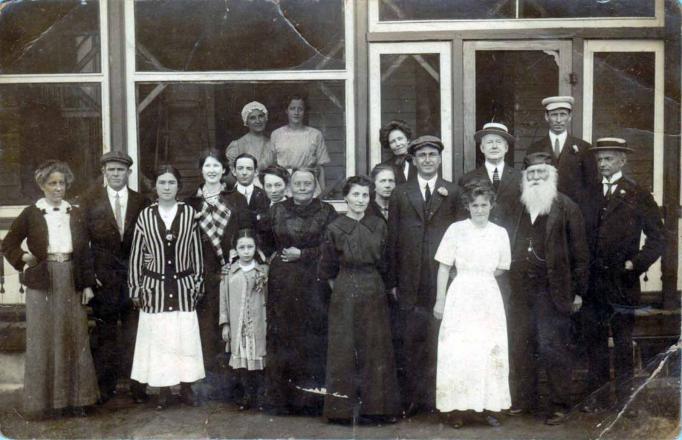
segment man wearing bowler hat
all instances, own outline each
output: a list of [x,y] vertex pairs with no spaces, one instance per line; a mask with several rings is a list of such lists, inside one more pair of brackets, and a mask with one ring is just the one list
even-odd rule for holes
[[[614,343],[614,360],[616,395],[619,405],[624,404],[630,394],[630,387],[633,375],[632,336],[635,318],[634,312],[639,303],[640,291],[639,277],[662,255],[665,245],[665,233],[659,209],[651,194],[628,177],[624,176],[622,170],[627,161],[627,154],[633,151],[623,138],[600,138],[591,150],[595,154],[603,185],[593,197],[600,201],[601,206],[597,229],[597,237],[589,293],[585,300],[586,338],[589,363],[588,386],[593,392],[609,382],[610,370],[608,341],[610,328]],[[609,406],[610,393],[608,388],[595,394],[595,398],[582,409],[588,412],[596,412]],[[640,246],[642,232],[646,238],[644,244]]]
[[[94,343],[93,354],[100,390],[100,403],[104,403],[115,395],[118,379],[130,377],[137,325],[138,312],[129,298],[127,284],[128,263],[133,234],[139,212],[148,204],[148,200],[128,187],[128,180],[133,162],[130,156],[120,151],[112,151],[103,155],[100,160],[105,186],[96,186],[80,198],[80,204],[85,216],[90,238],[97,284],[94,298],[91,303],[96,324],[93,334]],[[133,381],[130,388],[131,396],[139,404],[147,399],[144,385]]]
[[512,258],[510,273],[512,292],[510,303],[508,326],[510,330],[510,385],[512,396],[512,414],[522,411],[536,412],[538,408],[538,371],[543,368],[547,374],[549,390],[549,406],[545,423],[552,425],[564,423],[571,405],[572,362],[571,341],[571,315],[578,310],[588,285],[589,255],[582,215],[578,207],[571,199],[557,191],[557,173],[551,153],[539,152],[528,155],[524,162],[521,199],[524,209],[519,210],[513,226],[515,233],[511,244]]
[[552,155],[558,171],[558,191],[566,195],[580,207],[585,223],[588,242],[592,248],[594,241],[594,232],[598,208],[593,196],[599,185],[599,177],[594,156],[589,150],[591,145],[587,142],[568,133],[572,118],[574,98],[570,96],[555,96],[542,99],[542,104],[545,109],[545,120],[548,125],[548,134],[529,146],[527,153],[546,152]]
[[417,170],[417,176],[396,187],[392,194],[389,205],[388,243],[389,257],[389,277],[387,285],[398,305],[397,334],[397,357],[399,381],[406,414],[410,415],[421,410],[432,410],[435,405],[435,381],[437,326],[432,314],[436,293],[436,281],[438,264],[433,257],[447,228],[456,218],[458,203],[458,186],[437,177],[444,147],[440,139],[433,136],[421,136],[410,143],[409,152],[414,158],[413,162]]

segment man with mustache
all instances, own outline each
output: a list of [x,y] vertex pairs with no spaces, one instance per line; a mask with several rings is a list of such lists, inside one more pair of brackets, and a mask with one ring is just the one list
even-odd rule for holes
[[582,214],[577,205],[566,196],[557,191],[557,173],[551,153],[539,152],[528,155],[524,161],[521,201],[524,209],[520,210],[513,226],[511,277],[512,292],[509,315],[510,343],[510,379],[513,413],[537,410],[538,394],[537,385],[538,369],[543,368],[547,374],[549,385],[549,410],[545,423],[553,426],[565,422],[570,406],[572,355],[570,348],[571,314],[580,309],[581,299],[588,286],[589,254]]
[[[593,196],[602,202],[597,230],[597,240],[592,267],[590,290],[585,302],[584,314],[586,321],[585,331],[589,364],[588,385],[590,393],[610,382],[610,369],[608,341],[610,328],[613,336],[616,395],[619,405],[623,405],[630,395],[630,385],[633,375],[632,336],[635,320],[635,310],[639,304],[640,290],[639,278],[663,253],[665,246],[665,233],[659,208],[651,194],[628,177],[623,175],[622,170],[627,161],[627,154],[633,151],[622,138],[600,138],[592,149],[597,159],[603,188]],[[587,412],[596,412],[608,408],[610,399],[610,388],[596,394],[594,402],[590,402],[581,409]],[[642,232],[646,239],[640,247]]]

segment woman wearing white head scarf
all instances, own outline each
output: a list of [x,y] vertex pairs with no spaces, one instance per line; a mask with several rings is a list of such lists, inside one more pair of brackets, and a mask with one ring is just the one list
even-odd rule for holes
[[249,132],[229,144],[226,150],[226,155],[229,161],[230,167],[234,166],[234,162],[237,156],[244,153],[248,153],[257,158],[259,169],[263,169],[274,163],[275,159],[270,140],[265,134],[265,130],[268,119],[268,110],[263,104],[257,101],[253,101],[246,104],[241,111],[241,115],[244,125],[249,128]]

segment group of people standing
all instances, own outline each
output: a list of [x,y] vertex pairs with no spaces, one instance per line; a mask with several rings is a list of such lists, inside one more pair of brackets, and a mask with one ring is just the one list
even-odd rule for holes
[[[550,134],[528,149],[522,172],[504,161],[515,140],[502,123],[488,123],[474,135],[486,162],[454,184],[439,177],[443,143],[435,136],[413,137],[404,121],[392,121],[381,129],[381,143],[394,153],[367,176],[346,178],[342,192],[348,210],[342,215],[319,197],[322,165],[329,160],[320,131],[301,125],[306,101],[296,97],[288,104],[289,124],[264,137],[267,109],[256,101],[245,105],[241,115],[250,132],[221,151],[209,151],[199,161],[203,182],[190,199],[177,201],[183,178],[175,167],[164,164],[154,175],[156,201],[151,203],[126,185],[133,160],[123,152],[109,152],[101,158],[105,186],[92,189],[73,206],[63,199],[73,176],[66,163],[51,160],[36,169],[36,181],[46,195],[19,215],[2,244],[10,264],[23,271],[27,292],[26,411],[36,413],[65,408],[82,416],[86,406],[111,399],[120,376],[131,375],[131,395],[138,403],[147,400],[146,385],[159,388],[156,405],[161,410],[171,402],[169,386],[180,385],[180,400],[189,405],[201,404],[194,383],[200,380],[211,391],[203,398],[231,398],[243,409],[261,407],[273,414],[323,414],[330,422],[393,423],[397,418],[437,409],[456,428],[475,416],[493,427],[501,423],[494,413],[504,410],[510,415],[538,411],[538,369],[546,370],[549,387],[548,424],[562,424],[571,408],[571,322],[582,305],[588,344],[591,389],[609,383],[608,330],[614,333],[617,398],[624,399],[633,370],[630,348],[639,288],[638,277],[663,253],[663,226],[653,197],[621,173],[630,149],[622,139],[602,138],[593,146],[567,135],[573,103],[569,96],[543,99]],[[85,308],[93,306],[95,350],[90,354]],[[583,408],[593,412],[610,404],[603,396]],[[643,248],[638,245],[642,231],[647,236]]]

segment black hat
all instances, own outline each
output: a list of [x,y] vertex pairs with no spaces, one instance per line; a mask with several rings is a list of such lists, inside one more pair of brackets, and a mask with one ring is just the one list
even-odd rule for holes
[[417,138],[410,142],[408,149],[409,154],[413,155],[420,149],[429,146],[438,149],[439,153],[443,151],[444,147],[441,140],[437,136],[425,135]]
[[554,166],[554,158],[552,154],[544,151],[539,151],[541,152],[537,152],[529,154],[524,158],[524,169],[526,169],[533,165],[546,164]]
[[605,137],[597,140],[594,146],[588,150],[593,152],[602,151],[619,151],[628,153],[634,151],[633,149],[627,146],[627,142],[623,138]]
[[119,162],[124,164],[129,168],[133,163],[132,158],[127,154],[121,151],[114,150],[106,153],[101,157],[100,162],[101,165],[104,165],[109,162]]

